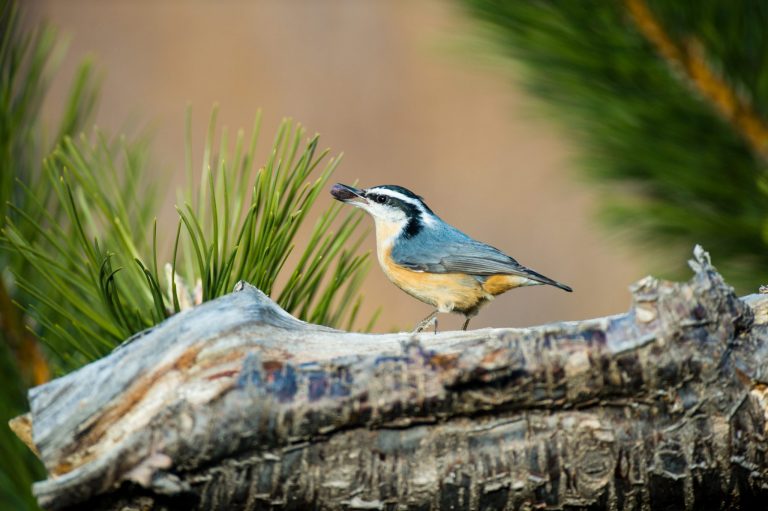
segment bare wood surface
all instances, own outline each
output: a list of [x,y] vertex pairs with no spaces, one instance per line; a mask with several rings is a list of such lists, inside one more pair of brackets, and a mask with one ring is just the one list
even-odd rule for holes
[[343,332],[297,321],[252,286],[175,316],[91,365],[30,391],[33,440],[50,475],[33,489],[46,509],[466,509],[758,509],[768,501],[768,462],[765,457],[768,407],[768,295],[738,298],[710,264],[707,254],[697,248],[692,281],[680,284],[645,278],[632,287],[632,306],[627,314],[525,329],[492,329],[434,334],[367,335]]

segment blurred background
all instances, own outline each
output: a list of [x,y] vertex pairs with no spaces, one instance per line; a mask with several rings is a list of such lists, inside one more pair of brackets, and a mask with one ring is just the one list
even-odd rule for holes
[[[628,285],[648,273],[638,256],[595,227],[594,195],[574,171],[569,137],[542,119],[529,98],[516,87],[509,71],[472,46],[478,45],[471,21],[456,3],[440,1],[404,2],[282,2],[210,2],[30,1],[30,23],[46,18],[72,39],[60,80],[54,82],[46,113],[61,111],[77,62],[90,53],[103,77],[96,123],[114,133],[125,128],[127,120],[152,126],[152,168],[173,177],[165,196],[165,212],[174,217],[175,190],[184,176],[184,110],[189,103],[193,109],[193,148],[202,148],[211,106],[220,103],[220,121],[231,128],[250,127],[257,108],[264,110],[263,146],[282,117],[290,116],[321,136],[320,145],[345,154],[333,180],[361,185],[400,184],[423,196],[435,212],[470,235],[498,247],[537,271],[573,286],[574,295],[547,287],[526,289],[500,296],[473,320],[472,327],[522,326],[623,312],[629,305]],[[365,282],[363,318],[382,307],[376,330],[409,329],[431,309],[397,290],[374,265]],[[441,316],[443,328],[461,327],[461,317]],[[363,248],[374,249],[372,234]],[[317,206],[322,209],[330,198],[322,197]]]
[[[550,287],[523,289],[500,296],[473,320],[471,327],[519,327],[626,312],[631,301],[628,286],[648,274],[685,281],[691,274],[686,264],[695,243],[711,252],[713,262],[739,295],[753,292],[768,280],[768,3],[702,0],[682,4],[674,0],[404,1],[0,1],[0,422],[27,411],[26,390],[106,354],[125,337],[154,324],[181,308],[166,291],[171,282],[161,270],[170,257],[178,220],[178,189],[193,206],[185,212],[211,238],[214,220],[184,172],[188,146],[193,168],[200,170],[206,151],[221,153],[213,157],[212,168],[233,155],[205,143],[212,106],[218,104],[218,126],[249,129],[259,108],[264,114],[255,165],[266,162],[278,127],[286,117],[304,124],[307,138],[319,132],[320,146],[345,155],[298,232],[296,249],[281,272],[280,241],[290,240],[267,229],[267,253],[236,256],[253,268],[250,279],[303,319],[345,327],[346,315],[355,310],[357,259],[342,252],[310,250],[309,261],[334,261],[313,274],[326,276],[319,285],[310,271],[289,278],[318,218],[334,203],[327,193],[333,181],[363,186],[400,184],[423,196],[437,214],[472,236],[508,252],[525,265],[575,288],[571,295]],[[381,310],[373,331],[409,330],[431,309],[401,292],[383,276],[373,255],[367,278],[359,285],[364,298],[355,326],[361,328]],[[37,509],[29,489],[46,471],[19,439],[0,427],[0,506],[2,509]],[[229,248],[214,241],[201,261],[215,269],[208,274],[192,263],[195,229],[182,227],[181,301],[195,298],[185,292],[202,273],[212,277],[203,287],[208,300],[229,290],[235,279],[250,275],[223,267]],[[354,247],[352,229],[335,229],[329,239],[344,247]],[[159,264],[153,261],[151,217],[158,215]],[[126,140],[78,135],[95,125]],[[275,218],[289,225],[297,215],[298,200]],[[441,316],[440,329],[459,328],[462,318]],[[226,189],[220,176],[209,192],[221,201]],[[351,283],[347,308],[335,281]],[[250,186],[230,189],[229,194],[249,201]],[[297,159],[312,153],[312,145],[297,145]],[[374,250],[371,231],[361,245],[362,250]],[[191,107],[191,131],[185,135],[185,112]],[[288,136],[276,145],[290,152]],[[142,139],[151,140],[150,155],[144,150]]]

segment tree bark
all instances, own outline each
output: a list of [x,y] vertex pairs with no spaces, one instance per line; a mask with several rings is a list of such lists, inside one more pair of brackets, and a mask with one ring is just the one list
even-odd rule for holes
[[295,320],[255,288],[243,283],[234,293],[179,314],[131,340],[105,358],[29,392],[33,440],[51,477],[33,486],[40,504],[47,509],[161,510],[298,509],[464,510],[509,509],[764,509],[768,504],[768,461],[766,455],[768,407],[768,295],[737,296],[711,265],[707,254],[697,246],[690,283],[671,283],[647,277],[632,287],[632,305],[628,314],[524,329],[488,329],[466,332],[372,335],[343,332]]

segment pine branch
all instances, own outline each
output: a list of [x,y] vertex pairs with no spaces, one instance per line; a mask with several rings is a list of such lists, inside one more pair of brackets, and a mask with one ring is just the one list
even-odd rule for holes
[[685,268],[668,263],[694,243],[704,243],[721,262],[720,268],[730,281],[748,290],[768,280],[768,176],[765,156],[768,107],[768,4],[760,1],[730,2],[711,0],[683,3],[672,0],[627,0],[623,2],[541,0],[534,2],[483,0],[460,0],[480,22],[481,34],[496,44],[494,48],[516,62],[515,74],[531,93],[541,99],[550,118],[563,122],[570,143],[581,149],[579,167],[597,186],[601,220],[636,243],[666,277],[679,276]]
[[13,303],[5,285],[4,279],[0,278],[0,331],[4,340],[14,352],[22,378],[26,384],[31,386],[43,384],[50,379],[50,368],[40,349],[37,339],[25,324],[21,309]]
[[[9,220],[3,232],[9,246],[35,270],[36,282],[19,274],[19,285],[45,309],[38,310],[28,301],[28,312],[46,327],[44,338],[55,353],[77,353],[87,361],[104,355],[122,339],[156,324],[183,308],[227,294],[237,280],[247,280],[270,294],[275,293],[282,304],[300,317],[331,326],[341,324],[353,313],[368,255],[353,255],[358,246],[350,247],[362,215],[355,210],[338,219],[342,207],[335,202],[319,217],[304,251],[282,291],[272,289],[294,246],[294,239],[340,160],[332,157],[320,168],[329,151],[318,151],[319,137],[306,138],[304,128],[287,120],[280,124],[267,163],[255,169],[256,134],[244,151],[245,132],[239,130],[233,152],[224,129],[220,143],[215,145],[216,125],[212,123],[203,153],[203,171],[197,189],[190,184],[180,195],[194,200],[178,205],[179,229],[173,245],[158,246],[158,239],[171,240],[171,236],[157,234],[157,224],[149,219],[156,207],[146,194],[136,197],[136,190],[156,187],[149,177],[144,142],[113,141],[97,131],[92,138],[65,139],[46,162],[45,175],[51,193],[46,203],[38,203],[36,208],[60,210],[63,218],[38,221],[21,208],[15,208],[19,221]],[[174,252],[167,271],[160,273],[160,254]],[[36,197],[27,189],[27,203],[35,203]],[[215,108],[210,122],[217,120]]]
[[734,130],[747,141],[754,152],[764,163],[768,163],[768,123],[757,114],[753,107],[752,102],[744,90],[739,94],[729,85],[728,81],[709,64],[711,57],[701,43],[692,37],[680,44],[676,43],[666,31],[644,0],[625,0],[626,7],[640,32],[644,35],[668,63],[672,69],[681,73],[706,102],[727,121],[732,125]]

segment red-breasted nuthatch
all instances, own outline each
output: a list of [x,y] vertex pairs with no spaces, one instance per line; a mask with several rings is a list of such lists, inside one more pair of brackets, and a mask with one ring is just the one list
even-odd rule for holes
[[433,321],[437,332],[437,313],[458,312],[466,317],[463,330],[467,329],[470,319],[478,313],[480,307],[498,295],[516,287],[548,284],[570,292],[571,288],[521,265],[516,260],[493,247],[475,240],[443,221],[424,203],[423,199],[405,188],[394,185],[384,185],[362,190],[336,183],[331,190],[332,196],[338,200],[363,209],[373,217],[375,224],[378,260],[386,276],[402,290],[419,300],[436,307],[435,311],[417,325],[416,332],[421,331]]

